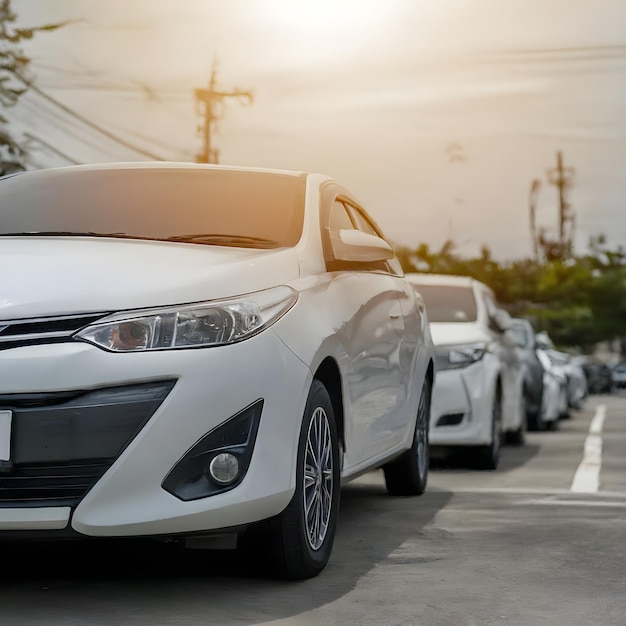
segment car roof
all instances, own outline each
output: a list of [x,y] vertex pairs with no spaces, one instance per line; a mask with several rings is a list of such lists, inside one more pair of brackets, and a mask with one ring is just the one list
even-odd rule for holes
[[61,172],[72,172],[112,170],[143,170],[148,169],[171,170],[214,170],[233,171],[252,172],[298,176],[313,174],[312,172],[306,172],[298,170],[277,169],[247,166],[208,164],[168,161],[163,162],[157,161],[133,161],[129,162],[116,162],[75,165],[37,170],[33,170],[26,172],[20,172],[18,176],[30,176],[34,174]]

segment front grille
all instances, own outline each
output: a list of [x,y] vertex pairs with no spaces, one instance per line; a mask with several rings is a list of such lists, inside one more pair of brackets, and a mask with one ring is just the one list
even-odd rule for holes
[[11,473],[5,476],[0,473],[0,507],[7,506],[76,506],[86,493],[105,472],[111,463],[108,459],[102,462],[78,463],[73,462],[51,465],[26,465],[15,467]]
[[69,340],[72,334],[84,327],[108,315],[108,313],[87,314],[38,318],[31,318],[16,320],[0,321],[0,350],[27,345],[64,342]]
[[176,384],[174,379],[84,391],[73,391],[27,394],[12,394],[0,395],[0,410],[11,411],[10,461],[0,461],[0,507],[17,506],[75,506],[141,430]]

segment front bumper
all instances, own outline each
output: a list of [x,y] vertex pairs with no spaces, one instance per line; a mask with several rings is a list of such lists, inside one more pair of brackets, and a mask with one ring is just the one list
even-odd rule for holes
[[464,368],[438,371],[433,391],[429,437],[431,446],[448,446],[479,445],[489,443],[491,438],[491,404],[492,394],[487,386],[483,362],[480,361]]
[[[90,536],[147,536],[198,532],[243,525],[276,515],[288,504],[295,486],[295,458],[302,414],[311,380],[311,372],[269,329],[241,343],[213,348],[141,353],[112,354],[82,342],[24,346],[0,352],[0,409],[13,410],[12,459],[0,469],[0,530],[71,529]],[[209,432],[260,398],[264,403],[250,466],[244,480],[234,489],[205,498],[185,502],[164,490],[161,482],[191,447]],[[60,419],[45,422],[56,436],[55,448],[63,450],[62,458],[45,458],[51,439],[29,428],[24,413],[7,403],[5,396],[85,392],[121,386],[161,384],[171,380],[171,387],[149,414],[127,426],[126,437],[118,436],[119,449],[102,458],[102,446],[116,422],[116,406],[102,409],[96,424],[69,408],[56,414]],[[45,501],[40,494],[30,499],[15,490],[10,498],[6,492],[8,477],[25,468],[23,449],[29,449],[29,465],[40,468],[47,463],[102,463],[99,471],[81,493],[58,491]]]

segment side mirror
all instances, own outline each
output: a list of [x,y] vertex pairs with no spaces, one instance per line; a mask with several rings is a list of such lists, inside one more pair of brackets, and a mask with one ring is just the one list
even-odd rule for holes
[[351,229],[342,229],[340,230],[331,230],[330,235],[332,251],[334,258],[339,261],[358,262],[373,262],[382,261],[393,258],[394,254],[393,249],[386,241],[375,235],[369,234],[362,231]]
[[551,348],[550,343],[545,333],[537,333],[535,338],[536,348],[539,350],[547,350]]
[[512,325],[511,317],[508,312],[503,309],[497,309],[492,316],[492,320],[496,328],[500,332],[504,332],[510,329]]
[[508,329],[503,332],[503,340],[505,345],[511,348],[525,348],[526,346],[525,342],[519,337]]

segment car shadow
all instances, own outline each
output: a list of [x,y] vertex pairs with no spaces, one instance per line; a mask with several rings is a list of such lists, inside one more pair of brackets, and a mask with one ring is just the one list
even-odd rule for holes
[[[446,505],[453,494],[443,490],[431,490],[419,498],[392,497],[386,494],[382,480],[376,479],[376,484],[356,482],[343,487],[337,534],[330,563],[317,578],[294,583],[276,580],[263,575],[263,564],[247,562],[232,551],[185,551],[174,545],[143,540],[79,540],[73,541],[0,544],[3,566],[0,570],[0,601],[4,623],[14,623],[9,618],[22,617],[20,624],[58,624],[165,623],[178,625],[204,623],[258,623],[292,617],[333,602],[352,590],[360,580],[407,541],[418,542],[422,531]],[[426,558],[412,557],[416,567],[425,567],[434,559],[431,552]]]
[[[540,446],[528,443],[522,446],[507,446],[502,450],[497,471],[499,473],[504,473],[515,470],[525,465],[533,459],[540,452]],[[445,470],[460,470],[464,471],[477,469],[473,458],[469,451],[459,448],[460,449],[447,450],[431,458],[430,467],[432,471]]]

